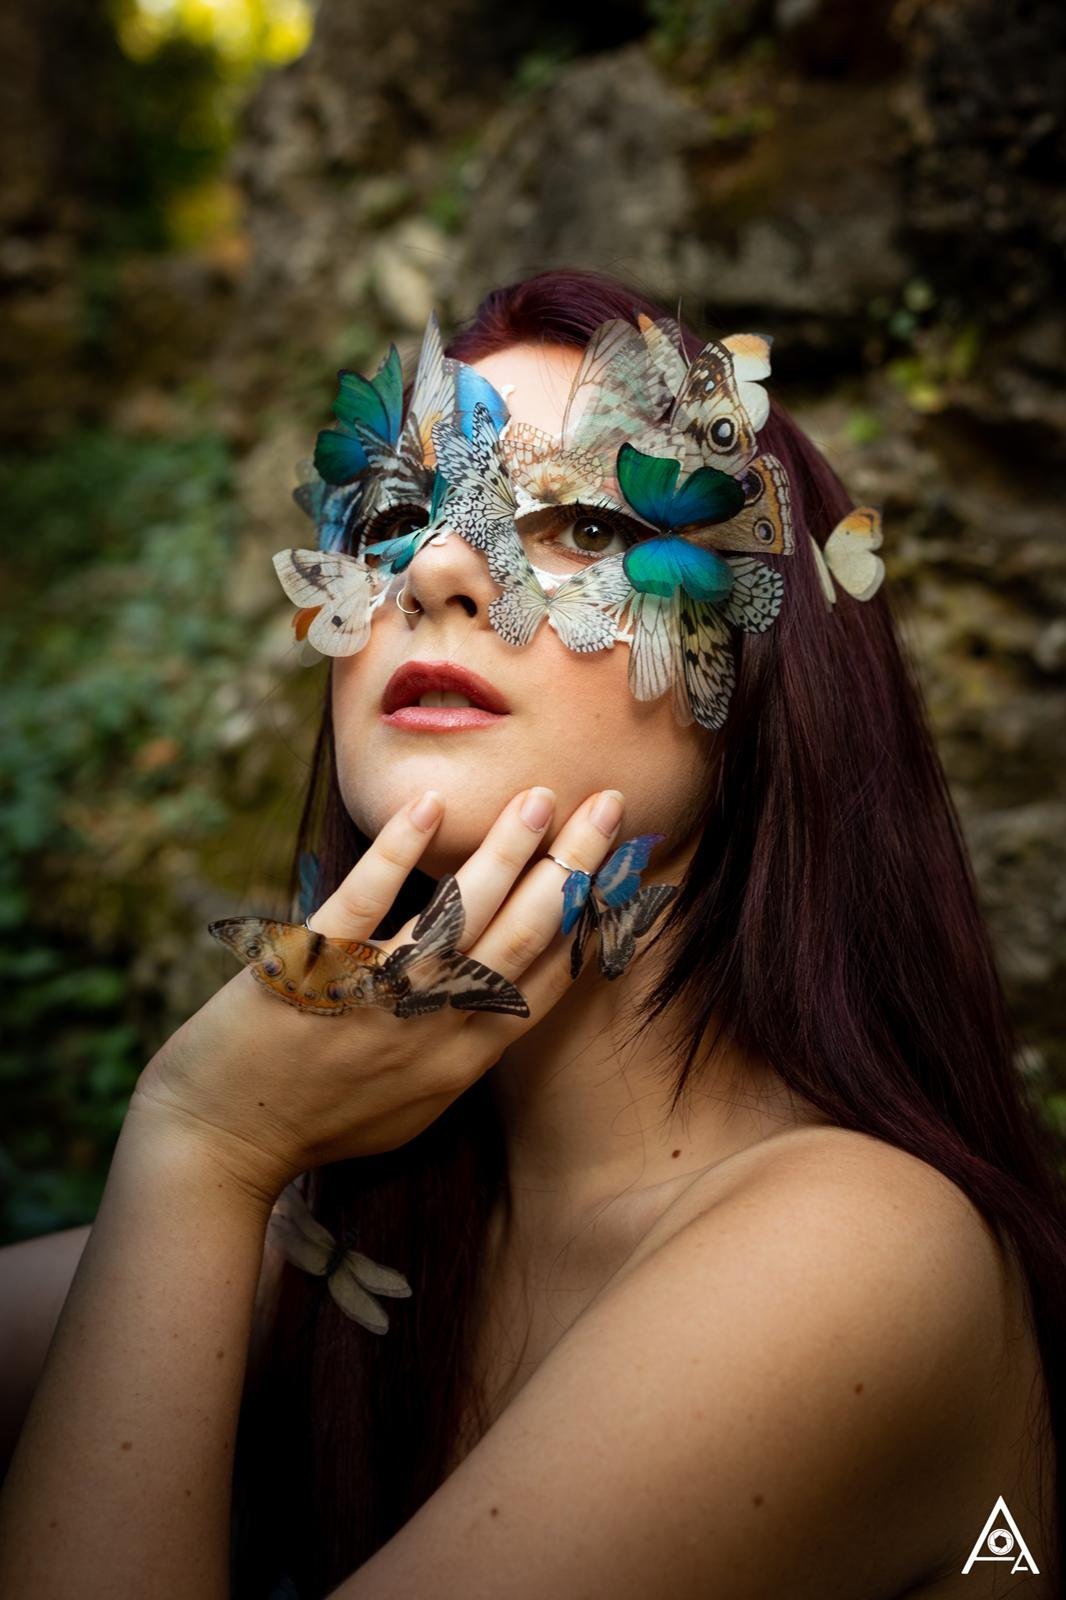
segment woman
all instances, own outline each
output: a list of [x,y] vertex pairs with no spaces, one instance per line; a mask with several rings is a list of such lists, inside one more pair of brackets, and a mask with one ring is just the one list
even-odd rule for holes
[[[1006,1015],[957,824],[882,592],[860,604],[832,587],[819,547],[851,509],[845,491],[794,422],[773,406],[757,443],[787,474],[794,548],[762,563],[785,580],[771,627],[731,630],[729,655],[709,641],[706,679],[675,653],[672,693],[638,699],[629,678],[639,620],[596,651],[579,649],[564,607],[537,598],[577,572],[576,613],[628,550],[669,530],[670,493],[625,504],[622,451],[610,495],[583,507],[501,441],[569,435],[569,399],[590,341],[605,322],[665,321],[644,297],[597,273],[547,272],[489,295],[447,352],[469,392],[505,402],[433,434],[434,448],[468,496],[373,512],[372,475],[345,479],[346,438],[371,449],[342,396],[306,504],[316,511],[320,544],[378,573],[335,614],[351,646],[334,660],[297,859],[317,858],[311,933],[410,948],[429,897],[454,874],[466,919],[462,944],[498,997],[516,987],[529,1012],[441,1010],[412,1020],[372,1006],[327,1024],[273,998],[243,970],[169,1041],[143,1073],[4,1495],[1,1575],[12,1592],[66,1593],[92,1569],[102,1592],[222,1593],[230,1544],[226,1493],[240,1405],[233,1593],[365,1596],[926,1595],[993,1594],[1004,1541],[975,1550],[1000,1495],[1029,1551],[1029,1595],[1052,1596],[1061,1505],[1053,1438],[1061,1433],[1066,1223],[1050,1157],[1020,1100]],[[310,1208],[333,1238],[409,1284],[375,1334],[271,1247],[259,1258],[272,1204],[303,1171]],[[617,982],[603,973],[604,902],[573,977],[562,903],[626,841],[654,835],[640,883],[679,886]],[[451,687],[490,700],[494,716],[397,710],[434,689]],[[526,489],[512,525],[494,469],[502,458]],[[298,632],[332,614],[304,604]],[[518,649],[505,634],[538,618]]]

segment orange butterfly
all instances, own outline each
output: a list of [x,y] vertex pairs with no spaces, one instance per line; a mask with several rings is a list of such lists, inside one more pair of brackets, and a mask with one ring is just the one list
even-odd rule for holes
[[229,918],[209,923],[209,933],[232,950],[265,988],[294,1007],[320,1015],[335,1016],[361,1007],[378,1006],[404,1018],[433,1012],[450,1003],[455,1009],[529,1016],[529,1006],[519,990],[500,974],[457,949],[465,919],[458,883],[451,874],[445,874],[414,926],[411,941],[391,952],[362,941],[327,937],[304,926],[256,917]]

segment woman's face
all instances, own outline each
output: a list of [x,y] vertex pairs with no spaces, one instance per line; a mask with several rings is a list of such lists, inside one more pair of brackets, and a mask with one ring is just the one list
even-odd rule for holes
[[[597,789],[616,788],[625,796],[619,840],[643,833],[663,833],[652,867],[656,877],[685,846],[695,824],[694,806],[707,788],[713,735],[695,723],[679,727],[668,694],[654,702],[637,702],[626,683],[630,647],[623,642],[591,655],[569,650],[545,620],[525,647],[510,646],[492,629],[487,607],[500,592],[483,555],[455,532],[441,541],[424,543],[408,568],[401,602],[417,615],[404,614],[389,596],[375,612],[368,643],[358,654],[333,661],[333,717],[340,788],[349,814],[363,833],[374,837],[393,812],[431,786],[445,799],[444,817],[419,865],[434,877],[457,869],[477,847],[511,796],[531,784],[547,785],[556,793],[556,812],[545,834],[545,849],[574,808]],[[474,729],[424,731],[392,726],[382,718],[382,693],[396,668],[409,661],[449,661],[487,679],[510,706],[509,714]],[[504,396],[512,416],[556,435],[581,351],[567,346],[519,344],[472,363]],[[582,570],[591,549],[608,555],[626,547],[619,536],[564,511],[537,515],[535,534],[519,524],[530,557],[538,567],[565,574]]]

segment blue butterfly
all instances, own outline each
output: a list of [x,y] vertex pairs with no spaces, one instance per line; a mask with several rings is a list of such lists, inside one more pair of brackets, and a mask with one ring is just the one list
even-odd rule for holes
[[314,851],[304,851],[300,853],[298,866],[299,882],[298,914],[301,921],[307,918],[318,905],[317,888],[320,872],[320,859]]
[[[635,953],[635,939],[649,928],[659,913],[677,893],[676,885],[656,884],[640,888],[640,875],[655,844],[665,837],[662,833],[634,837],[618,847],[594,875],[577,869],[570,872],[562,887],[564,906],[561,930],[565,935],[577,929],[571,949],[570,973],[575,979],[582,968],[587,937],[595,928],[599,935],[599,965],[603,976],[611,980],[621,975]],[[605,902],[604,908],[597,904],[597,895]]]

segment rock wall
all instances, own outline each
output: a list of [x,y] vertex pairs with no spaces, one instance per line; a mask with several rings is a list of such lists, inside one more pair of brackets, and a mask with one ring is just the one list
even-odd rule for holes
[[1066,477],[1062,264],[1066,208],[1062,83],[1066,66],[1066,14],[1050,3],[997,7],[986,0],[854,5],[812,0],[730,6],[675,3],[653,29],[630,22],[616,41],[537,51],[495,35],[485,7],[414,0],[399,20],[383,5],[323,0],[315,44],[303,59],[265,84],[250,109],[236,168],[245,190],[254,252],[219,369],[236,405],[267,380],[276,386],[278,337],[305,379],[274,436],[258,441],[248,461],[247,492],[272,534],[293,527],[284,494],[295,433],[309,435],[327,411],[332,364],[374,358],[391,336],[409,350],[432,303],[449,319],[466,317],[488,286],[553,263],[618,270],[709,328],[767,327],[775,333],[775,386],[859,497],[885,506],[889,573],[963,818],[1024,1038],[1026,1070],[1066,1072],[1062,998],[1066,990],[1066,545],[1061,507]]

